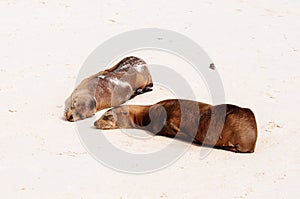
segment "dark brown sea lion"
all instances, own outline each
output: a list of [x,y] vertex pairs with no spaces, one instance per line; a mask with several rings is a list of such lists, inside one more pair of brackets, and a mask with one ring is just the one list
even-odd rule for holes
[[165,100],[149,106],[130,105],[113,108],[109,110],[98,120],[94,124],[95,127],[101,129],[113,129],[130,128],[143,129],[151,132],[155,134],[171,137],[188,137],[196,143],[232,151],[250,153],[254,152],[257,136],[257,127],[255,117],[253,113],[250,109],[244,108],[228,104],[224,104],[215,106],[195,101],[171,99],[173,100]]
[[66,101],[65,106],[65,116],[68,121],[75,121],[87,118],[92,116],[99,110],[111,107],[118,106],[137,95],[152,90],[153,83],[152,78],[145,62],[139,58],[131,56],[123,59],[117,64],[111,68],[100,72],[85,79],[81,82]]

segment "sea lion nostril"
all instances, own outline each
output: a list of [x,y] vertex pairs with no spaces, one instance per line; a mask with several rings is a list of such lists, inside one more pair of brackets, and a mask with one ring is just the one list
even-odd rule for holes
[[69,118],[69,120],[73,120],[73,115],[70,115]]

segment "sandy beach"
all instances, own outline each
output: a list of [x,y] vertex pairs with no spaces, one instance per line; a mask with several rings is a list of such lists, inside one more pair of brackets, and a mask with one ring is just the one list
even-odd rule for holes
[[[26,1],[2,0],[0,4],[0,97],[1,101],[0,116],[1,120],[0,135],[0,176],[1,198],[193,198],[299,198],[298,181],[300,174],[299,134],[300,128],[298,116],[300,97],[299,91],[300,81],[300,2],[295,0],[288,1],[276,0],[271,1],[243,0],[215,1],[211,0],[191,1],[130,1],[120,0],[83,2],[35,0]],[[75,124],[63,120],[64,102],[74,88],[78,72],[90,53],[102,43],[112,37],[121,33],[140,28],[158,28],[172,30],[187,36],[199,44],[207,53],[213,61],[222,80],[227,103],[250,108],[255,114],[258,126],[258,138],[255,152],[251,154],[240,154],[215,149],[204,159],[198,158],[201,147],[192,145],[184,155],[168,167],[155,172],[139,175],[120,173],[101,164],[90,155],[81,143],[75,128]],[[167,138],[158,136],[141,142],[116,130],[106,135],[115,145],[128,151],[145,153],[160,149],[171,141]],[[135,98],[128,103],[153,103],[173,96],[169,92],[160,92],[159,87],[154,87],[154,91]],[[138,55],[150,63],[164,60],[164,64],[180,65],[179,62],[160,59],[158,53],[144,53]],[[207,90],[195,97],[200,101],[211,103]],[[102,112],[96,115],[95,119],[100,116]],[[181,142],[182,146],[189,144]]]

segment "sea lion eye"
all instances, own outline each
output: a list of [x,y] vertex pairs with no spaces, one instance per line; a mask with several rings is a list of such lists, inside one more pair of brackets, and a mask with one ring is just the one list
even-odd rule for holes
[[93,101],[90,101],[89,106],[90,110],[93,110],[96,106],[96,105],[95,101],[91,100]]
[[71,109],[74,109],[75,108],[76,100],[74,100],[71,104]]

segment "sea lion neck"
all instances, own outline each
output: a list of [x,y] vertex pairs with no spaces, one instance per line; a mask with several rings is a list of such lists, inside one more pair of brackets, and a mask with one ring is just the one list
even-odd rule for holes
[[129,106],[129,111],[132,122],[133,129],[134,128],[142,128],[146,126],[150,123],[149,110],[150,106],[130,105]]

